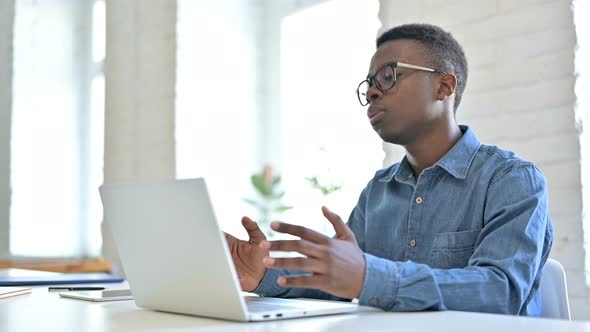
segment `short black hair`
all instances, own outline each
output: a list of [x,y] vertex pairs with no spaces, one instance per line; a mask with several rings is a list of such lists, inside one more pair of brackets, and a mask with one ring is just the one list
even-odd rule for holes
[[376,42],[377,48],[386,42],[396,40],[407,39],[416,41],[425,47],[431,52],[428,55],[431,66],[438,70],[454,74],[457,78],[456,95],[454,109],[458,108],[466,85],[468,73],[468,67],[466,58],[463,50],[461,46],[451,34],[436,26],[428,24],[407,24],[392,28],[378,37]]

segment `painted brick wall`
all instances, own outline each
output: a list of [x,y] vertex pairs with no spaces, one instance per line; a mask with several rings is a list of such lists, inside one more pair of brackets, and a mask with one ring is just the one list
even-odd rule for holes
[[[574,58],[576,43],[573,15],[570,0],[527,0],[523,1],[501,0],[467,1],[418,0],[414,1],[382,0],[380,14],[384,29],[403,23],[429,23],[441,26],[452,33],[464,47],[470,67],[469,78],[463,100],[457,114],[460,123],[469,124],[475,130],[482,142],[501,146],[514,151],[537,164],[547,176],[550,196],[550,212],[555,228],[555,242],[551,256],[561,262],[566,270],[573,319],[590,319],[590,290],[586,282],[589,268],[584,266],[585,257],[582,221],[582,205],[579,134],[575,120],[575,77]],[[401,150],[387,145],[388,155],[386,159],[388,163],[400,160]]]

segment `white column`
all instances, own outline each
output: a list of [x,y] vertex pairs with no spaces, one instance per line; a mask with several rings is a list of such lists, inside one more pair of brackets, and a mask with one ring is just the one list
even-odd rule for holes
[[[166,0],[142,1],[121,1],[107,0],[107,46],[105,68],[106,93],[104,182],[108,183],[139,179],[175,178],[174,106],[176,73],[176,1]],[[118,256],[108,227],[103,223],[103,256],[113,261],[115,272],[119,272]]]
[[14,0],[0,0],[0,258],[6,258],[9,254],[9,236],[10,180],[10,141],[11,125],[12,91],[13,45],[14,13]]

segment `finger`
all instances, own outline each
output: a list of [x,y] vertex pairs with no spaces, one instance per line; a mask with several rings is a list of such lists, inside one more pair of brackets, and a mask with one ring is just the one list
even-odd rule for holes
[[336,232],[336,238],[354,238],[354,235],[350,229],[343,221],[340,216],[339,216],[327,208],[328,207],[322,206],[322,212],[323,214],[333,226]]
[[276,241],[262,241],[259,247],[272,251],[286,251],[297,252],[309,257],[320,258],[325,256],[325,250],[319,245],[309,241],[305,240],[278,240]]
[[279,277],[277,281],[278,284],[283,287],[304,288],[308,288],[321,289],[323,281],[323,276],[313,275],[307,276],[301,276],[283,277]]
[[269,268],[277,268],[309,272],[318,273],[322,274],[326,272],[326,266],[320,260],[313,258],[296,257],[294,258],[282,258],[265,257],[263,260],[264,265]]
[[290,234],[315,243],[321,244],[325,244],[329,242],[330,238],[320,233],[301,226],[291,224],[287,223],[277,222],[272,222],[270,225],[272,229],[278,232]]
[[241,221],[243,226],[247,232],[249,236],[250,241],[254,243],[258,243],[261,241],[266,239],[266,238],[264,234],[260,229],[258,225],[258,224],[248,217],[244,216]]
[[237,238],[236,238],[232,235],[228,233],[225,233],[224,231],[225,238],[226,236],[226,240],[229,244],[230,243],[234,241],[237,241]]

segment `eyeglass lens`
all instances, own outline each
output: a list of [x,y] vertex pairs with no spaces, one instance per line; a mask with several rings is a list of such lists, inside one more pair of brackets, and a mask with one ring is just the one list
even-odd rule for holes
[[379,90],[384,91],[392,88],[395,84],[396,79],[396,75],[394,67],[389,65],[382,68],[374,75],[367,80],[363,81],[358,88],[358,95],[359,101],[361,105],[365,106],[369,103],[368,96],[368,90],[370,87],[369,81],[376,85]]

